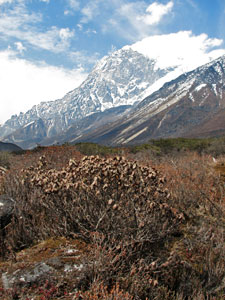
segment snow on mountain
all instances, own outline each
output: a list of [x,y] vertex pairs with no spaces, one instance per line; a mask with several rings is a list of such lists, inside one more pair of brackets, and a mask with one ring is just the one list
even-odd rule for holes
[[53,136],[66,129],[76,121],[94,113],[106,110],[107,109],[124,105],[132,105],[144,98],[146,88],[147,88],[173,70],[174,69],[155,69],[156,62],[131,49],[121,49],[101,59],[87,78],[80,86],[66,95],[61,99],[55,101],[43,102],[33,107],[28,112],[12,116],[0,129],[0,136],[3,137],[8,135],[29,123],[42,119],[46,130],[47,137]]
[[[136,105],[149,95],[155,92],[161,88],[165,82],[169,82],[196,65],[210,60],[211,56],[204,56],[202,60],[195,62],[195,64],[190,64],[190,56],[187,50],[185,55],[179,57],[172,52],[168,42],[168,54],[166,60],[164,48],[161,54],[159,47],[155,47],[151,37],[130,46],[127,46],[101,59],[96,65],[85,81],[77,88],[73,90],[60,99],[54,101],[44,102],[34,106],[25,113],[21,113],[13,116],[0,127],[0,138],[10,139],[9,135],[17,131],[16,135],[12,138],[14,142],[19,141],[22,143],[28,138],[28,131],[31,136],[34,136],[41,141],[42,136],[49,138],[55,136],[71,127],[76,122],[86,117],[99,112],[103,112],[109,109],[127,105]],[[153,106],[159,107],[164,100],[159,97]],[[180,87],[180,94],[177,99],[182,97],[184,92],[184,88]],[[215,87],[213,92],[218,93],[222,93]],[[171,35],[170,39],[176,38],[176,35]],[[194,101],[193,94],[189,96]],[[188,34],[188,31],[181,34]],[[23,129],[26,125],[28,129]]]
[[[224,116],[225,106],[225,55],[215,60],[190,72],[186,73],[167,83],[163,87],[146,98],[137,105],[133,107],[127,116],[118,120],[114,123],[80,138],[76,140],[76,142],[88,140],[94,142],[115,145],[132,144],[146,142],[152,138],[187,136],[195,136],[195,132],[200,136],[214,136],[219,135],[225,132],[225,120]],[[210,127],[214,129],[211,132]]]
[[[192,94],[193,100],[196,92],[196,94],[204,88],[208,86],[214,93],[218,86],[222,93],[222,89],[225,85],[225,55],[207,64],[198,68],[191,72],[185,73],[176,79],[169,82],[164,85],[163,89],[160,89],[157,93],[152,95],[148,97],[137,106],[137,114],[141,114],[141,110],[144,111],[149,115],[149,109],[148,114],[146,111],[147,106],[149,107],[152,115],[156,114],[161,111],[166,107],[170,106],[186,96]],[[207,97],[207,91],[205,93],[203,98]]]

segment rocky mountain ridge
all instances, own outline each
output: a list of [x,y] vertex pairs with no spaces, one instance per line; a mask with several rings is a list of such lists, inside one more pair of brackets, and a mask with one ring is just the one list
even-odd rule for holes
[[[12,116],[0,129],[0,137],[5,137],[20,129],[24,128],[25,126],[30,128],[30,137],[34,136],[41,141],[45,137],[52,137],[69,128],[75,122],[94,113],[101,112],[111,108],[127,105],[129,106],[143,99],[147,88],[173,70],[173,69],[162,70],[155,67],[155,61],[150,59],[139,53],[130,49],[120,49],[109,56],[105,57],[98,62],[93,70],[81,86],[70,92],[61,99],[55,101],[43,102],[33,107],[28,112]],[[13,136],[5,140],[12,140],[23,147],[23,143],[27,138],[27,128],[24,134],[14,139]],[[43,125],[40,129],[40,121]],[[32,123],[32,129],[30,126]]]
[[[225,133],[225,119],[223,114],[225,107],[225,55],[197,69],[196,70],[186,73],[167,83],[160,89],[142,101],[130,111],[126,117],[102,129],[102,127],[88,135],[78,138],[76,142],[88,140],[94,142],[115,145],[120,145],[146,142],[151,138],[159,138],[185,136],[197,136],[201,137],[201,128],[204,123],[206,128],[209,123],[212,129],[208,128],[207,136]],[[197,127],[198,129],[198,135],[194,134]],[[212,126],[216,127],[217,134]]]
[[[200,126],[198,136],[201,136],[201,125],[203,121],[206,127],[213,126],[213,118],[215,114],[221,115],[220,110],[224,108],[224,56],[213,61],[190,72],[185,73],[172,81],[168,78],[173,78],[179,68],[162,70],[157,68],[157,62],[131,49],[121,49],[99,61],[87,78],[80,87],[70,92],[62,99],[50,102],[40,103],[24,114],[22,113],[18,116],[14,116],[0,128],[0,135],[3,141],[14,143],[24,148],[32,148],[39,144],[47,145],[67,142],[92,141],[101,143],[120,144],[143,142],[151,138],[184,136],[193,135],[196,127]],[[214,135],[224,133],[223,120],[219,117],[219,128],[215,128]],[[169,80],[161,89],[157,89],[165,80]],[[210,130],[206,130],[205,135],[211,135]],[[147,92],[150,96],[146,97]]]

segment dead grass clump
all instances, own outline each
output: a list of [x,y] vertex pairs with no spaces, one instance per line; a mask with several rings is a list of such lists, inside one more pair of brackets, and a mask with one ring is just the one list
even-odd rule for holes
[[1,151],[0,154],[0,167],[3,167],[7,169],[10,167],[10,163],[12,155],[11,153],[3,151]]
[[17,201],[17,209],[12,223],[7,230],[6,238],[9,248],[13,251],[28,247],[40,240],[44,240],[52,236],[62,236],[71,237],[75,234],[93,246],[93,250],[87,259],[87,265],[84,283],[80,288],[84,291],[89,288],[89,284],[97,278],[111,290],[118,281],[123,290],[132,291],[131,295],[139,296],[144,299],[156,285],[176,287],[172,272],[170,276],[172,282],[168,284],[168,277],[164,276],[170,270],[172,265],[179,269],[181,265],[178,257],[174,257],[165,246],[171,239],[179,238],[181,234],[180,227],[184,220],[183,213],[168,204],[168,191],[164,188],[165,178],[155,169],[148,166],[139,165],[137,162],[117,156],[112,158],[101,158],[97,156],[84,157],[81,161],[72,160],[60,170],[49,167],[45,157],[41,156],[36,166],[25,169],[18,175],[9,174],[7,178],[6,192]]
[[[186,264],[190,266],[193,271],[192,277],[188,277],[190,286],[195,287],[195,295],[199,289],[203,295],[209,299],[222,299],[225,293],[225,202],[225,188],[223,178],[214,168],[212,164],[212,157],[208,156],[201,156],[189,153],[188,155],[161,162],[160,170],[164,173],[167,178],[167,187],[171,193],[171,197],[168,201],[172,201],[174,206],[185,213],[187,222],[183,228],[183,238],[170,244],[171,250],[176,252]],[[183,292],[183,286],[180,292]]]
[[87,300],[99,300],[103,299],[108,300],[134,300],[134,297],[132,296],[127,292],[121,291],[119,285],[117,284],[114,286],[109,290],[103,283],[95,282],[94,282],[88,291],[81,293],[83,292],[77,292],[74,297],[74,300],[84,299]]
[[[82,270],[82,278],[78,285],[74,274],[70,273],[65,280],[60,278],[52,282],[58,289],[55,298],[71,299],[130,299],[158,299],[179,300],[202,299],[223,300],[225,292],[225,241],[224,237],[225,221],[225,190],[223,178],[212,166],[212,157],[187,152],[178,156],[154,158],[153,162],[137,162],[133,159],[118,156],[109,158],[94,156],[72,159],[65,153],[64,158],[59,162],[60,156],[52,151],[49,157],[47,152],[35,153],[36,160],[41,153],[40,159],[22,171],[6,174],[5,192],[17,201],[17,209],[12,223],[6,230],[6,239],[8,250],[12,253],[52,237],[63,237],[83,240],[89,248],[81,263],[86,267]],[[30,163],[33,158],[29,156]]]
[[[85,157],[80,161],[70,160],[69,164],[60,170],[49,168],[44,157],[42,155],[36,167],[31,167],[22,171],[22,175],[9,177],[6,189],[8,193],[18,201],[18,218],[16,222],[21,223],[22,235],[29,240],[44,239],[51,234],[68,234],[75,232],[80,234],[88,240],[91,231],[99,231],[105,234],[113,233],[117,238],[121,238],[127,232],[136,236],[137,230],[145,236],[145,231],[152,232],[155,240],[160,239],[169,228],[171,232],[176,231],[176,224],[183,220],[183,215],[167,205],[165,201],[168,195],[167,191],[163,188],[164,178],[153,168],[141,166],[133,161],[129,161],[121,157],[107,158],[101,158],[97,156]],[[161,219],[160,224],[153,222],[159,215]],[[48,224],[51,220],[56,226],[51,228]],[[147,229],[150,223],[152,229]]]
[[219,161],[214,164],[214,168],[217,172],[217,173],[221,178],[222,181],[225,182],[225,163],[224,159],[220,160],[217,160]]

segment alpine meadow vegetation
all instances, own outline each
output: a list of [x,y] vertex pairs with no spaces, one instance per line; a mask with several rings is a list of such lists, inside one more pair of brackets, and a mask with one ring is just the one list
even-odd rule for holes
[[224,149],[217,140],[178,140],[153,141],[149,144],[126,148],[113,148],[90,144],[69,145],[41,147],[18,154],[12,154],[0,159],[0,163],[5,171],[1,175],[1,194],[8,194],[16,203],[11,222],[0,233],[1,242],[0,253],[0,298],[6,300],[16,299],[37,300],[57,299],[90,300],[104,299],[109,300],[154,300],[158,299],[179,300],[199,300],[203,299],[222,300],[225,295],[225,163]]

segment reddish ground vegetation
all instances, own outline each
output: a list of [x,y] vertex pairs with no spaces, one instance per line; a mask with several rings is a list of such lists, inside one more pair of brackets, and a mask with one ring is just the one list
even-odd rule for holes
[[77,263],[77,258],[68,258],[65,252],[75,245],[81,253],[79,264],[84,267],[66,273],[60,269],[53,275],[47,274],[45,280],[32,285],[7,289],[0,282],[0,296],[5,299],[74,299],[78,300],[85,299],[93,300],[98,299],[128,299],[169,299],[173,300],[200,299],[224,299],[225,291],[225,188],[223,174],[223,158],[218,159],[219,165],[213,164],[212,157],[189,152],[171,157],[165,156],[157,158],[145,153],[127,154],[126,157],[114,156],[105,158],[97,156],[84,157],[71,146],[64,147],[51,147],[19,156],[5,177],[4,191],[17,201],[17,207],[12,223],[4,232],[4,242],[1,246],[2,261],[0,271],[10,277],[15,270],[26,270],[41,262],[48,264],[50,259],[56,259],[73,265]]

